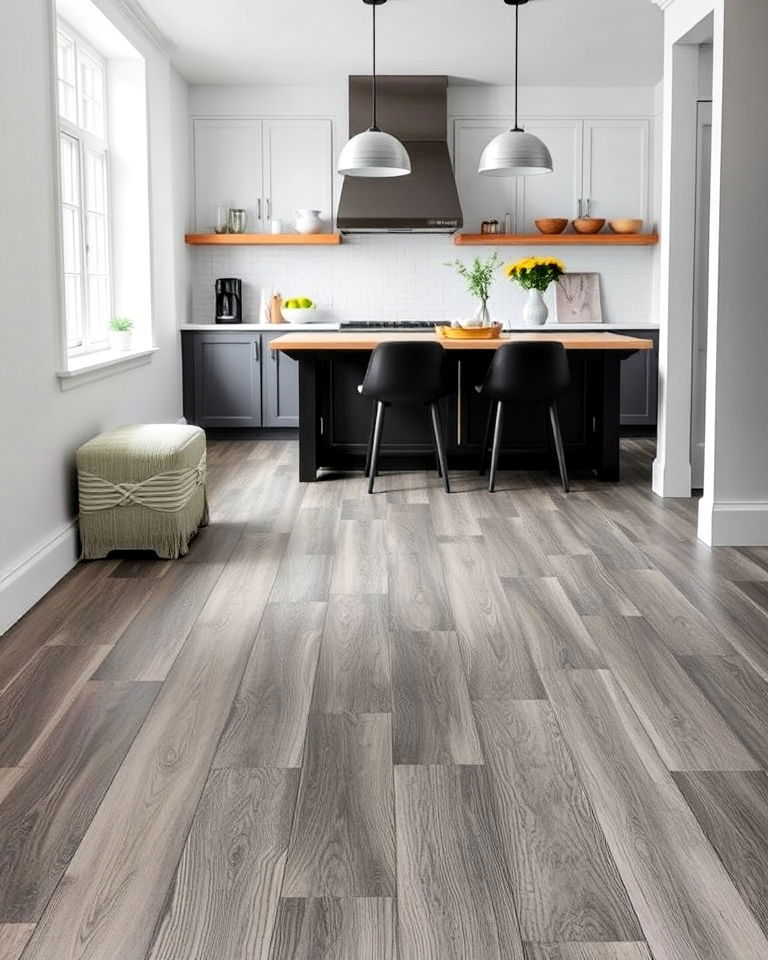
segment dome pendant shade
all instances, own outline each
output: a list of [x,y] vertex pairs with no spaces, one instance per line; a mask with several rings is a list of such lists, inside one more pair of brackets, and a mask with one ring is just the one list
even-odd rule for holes
[[338,169],[339,174],[347,176],[376,178],[404,176],[411,173],[411,164],[409,156],[403,144],[391,135],[379,130],[370,129],[350,138],[339,156]]
[[372,121],[369,129],[352,137],[342,150],[337,167],[338,173],[345,176],[372,178],[399,177],[411,174],[411,161],[405,148],[395,137],[380,130],[377,125],[377,82],[376,59],[376,7],[384,4],[387,0],[362,0],[372,8]]
[[520,177],[546,174],[553,172],[553,164],[550,152],[544,143],[534,135],[521,131],[512,130],[502,133],[489,142],[481,156],[478,171],[482,175],[501,177]]
[[553,164],[550,152],[544,143],[536,136],[524,132],[518,121],[519,77],[519,7],[526,4],[529,0],[503,0],[506,4],[515,6],[515,29],[514,126],[511,130],[497,136],[489,142],[482,153],[478,169],[478,174],[497,177],[523,177],[540,175],[553,172]]

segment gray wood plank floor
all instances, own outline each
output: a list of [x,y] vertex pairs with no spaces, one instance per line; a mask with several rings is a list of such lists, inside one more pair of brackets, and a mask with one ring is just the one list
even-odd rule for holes
[[696,501],[661,501],[650,493],[651,442],[623,441],[621,485],[606,485],[577,474],[566,497],[549,474],[501,473],[494,497],[470,471],[452,478],[456,493],[446,497],[434,472],[385,473],[371,498],[359,474],[299,485],[294,441],[213,441],[209,444],[211,523],[176,564],[128,554],[80,565],[0,640],[0,960],[768,960],[768,548],[709,550],[696,539]]

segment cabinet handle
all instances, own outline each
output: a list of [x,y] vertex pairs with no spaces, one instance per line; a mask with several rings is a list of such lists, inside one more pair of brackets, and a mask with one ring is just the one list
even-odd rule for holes
[[591,198],[586,199],[586,216],[588,219],[591,215]]
[[457,363],[457,445],[461,447],[462,441],[462,423],[461,419],[462,415],[462,363],[459,359]]
[[262,216],[262,202],[261,198],[258,198],[257,203],[257,221],[261,222]]
[[252,355],[253,353],[253,362],[259,362],[260,358],[260,354],[259,343],[258,338],[253,341]]
[[578,219],[582,218],[583,202],[583,201],[580,197],[578,200]]
[[271,198],[266,198],[266,221],[269,223],[271,220]]

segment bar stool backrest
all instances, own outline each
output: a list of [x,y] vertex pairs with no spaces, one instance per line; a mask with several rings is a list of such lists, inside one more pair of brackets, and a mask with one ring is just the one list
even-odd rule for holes
[[561,342],[523,341],[504,345],[497,348],[481,392],[505,403],[524,405],[546,404],[567,393],[571,384],[570,373],[566,350]]
[[432,403],[445,394],[445,351],[438,343],[397,341],[378,345],[372,353],[361,390],[362,395],[390,404]]

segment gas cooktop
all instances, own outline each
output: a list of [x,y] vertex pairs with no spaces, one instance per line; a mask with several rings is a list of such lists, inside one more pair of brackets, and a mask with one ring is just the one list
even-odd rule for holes
[[398,320],[358,320],[342,321],[339,326],[340,331],[350,330],[359,331],[385,331],[390,330],[419,332],[432,330],[436,326],[449,326],[451,322],[446,320],[434,321],[402,319]]

